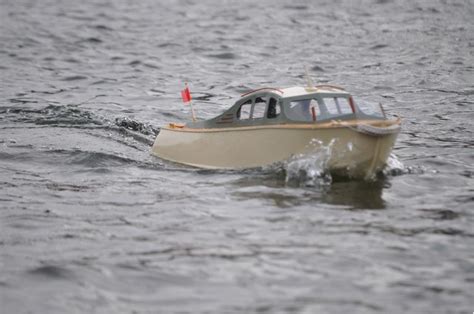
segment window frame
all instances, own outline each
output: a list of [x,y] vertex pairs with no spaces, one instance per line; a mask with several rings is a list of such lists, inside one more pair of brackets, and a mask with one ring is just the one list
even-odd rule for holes
[[[233,107],[228,112],[232,112],[235,122],[244,125],[253,125],[261,123],[264,124],[270,123],[271,124],[277,123],[281,121],[285,118],[284,109],[284,98],[281,97],[270,92],[264,92],[260,93],[255,93],[251,95],[245,96],[235,103]],[[241,111],[243,106],[251,104],[251,111],[249,119],[242,119]],[[273,118],[268,118],[268,113],[271,99],[274,99],[277,113]],[[263,115],[255,116],[256,112],[255,110],[256,106],[260,106],[264,107]],[[266,102],[257,102],[261,97]]]
[[[335,115],[329,114],[328,116],[329,110],[326,114],[327,108],[323,98],[330,98],[334,99],[345,98],[350,104],[350,95],[346,94],[328,94],[323,93],[319,94],[310,94],[302,96],[298,96],[286,98],[283,100],[282,107],[285,118],[292,122],[301,123],[314,123],[336,119],[340,116],[345,116],[356,113],[350,112],[344,112],[344,110],[340,110],[343,112]],[[316,120],[301,120],[293,118],[292,119],[292,115],[290,106],[292,102],[299,102],[306,100],[315,100],[317,103],[317,109]],[[337,107],[337,102],[335,101],[336,105]],[[338,105],[341,105],[340,101]],[[311,115],[311,111],[309,114]]]
[[[248,99],[238,105],[238,108],[235,115],[237,121],[248,121],[252,120],[253,105],[253,101],[252,99]],[[245,106],[250,106],[250,111],[249,109],[248,117],[244,118],[242,118],[242,108]]]
[[[251,120],[257,120],[266,119],[266,113],[267,113],[269,97],[266,96],[268,95],[255,95],[252,100]],[[255,112],[255,108],[257,105],[258,103],[258,106],[264,106],[263,115],[259,117],[256,117],[254,116]],[[261,99],[265,101],[259,102],[255,102],[258,100],[256,99]]]
[[[271,96],[268,98],[267,105],[265,115],[265,119],[270,120],[272,120],[277,118],[280,116],[281,116],[283,109],[282,111],[282,106],[279,98],[278,98]],[[275,115],[274,117],[270,117],[268,116],[270,107],[270,102],[272,99],[275,100]],[[279,108],[279,113],[277,109],[277,108]]]

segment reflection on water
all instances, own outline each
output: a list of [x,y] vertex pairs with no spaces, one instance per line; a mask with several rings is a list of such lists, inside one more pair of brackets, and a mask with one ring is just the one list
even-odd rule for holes
[[[321,184],[313,186],[301,185],[294,180],[290,183],[287,182],[287,175],[284,169],[280,167],[280,171],[275,173],[253,173],[249,176],[242,177],[233,182],[237,189],[233,194],[241,199],[245,199],[252,198],[264,200],[270,200],[275,206],[282,207],[286,207],[316,204],[321,202],[334,205],[341,205],[343,209],[385,209],[385,203],[383,199],[383,190],[390,187],[388,178],[381,176],[375,180],[368,181],[360,180],[350,180],[346,178],[337,178],[330,184]],[[238,188],[244,188],[243,192]],[[306,176],[303,180],[307,182]],[[304,191],[303,195],[300,191]]]
[[322,195],[322,201],[331,204],[348,206],[349,209],[385,209],[385,202],[383,198],[383,192],[384,188],[387,188],[388,181],[384,178],[373,181],[346,181],[334,182],[330,187],[328,191]]

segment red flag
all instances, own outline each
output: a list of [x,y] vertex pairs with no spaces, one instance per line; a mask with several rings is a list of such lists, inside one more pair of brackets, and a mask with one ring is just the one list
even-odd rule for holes
[[184,103],[190,102],[192,98],[191,99],[191,95],[188,86],[187,88],[187,85],[185,89],[181,91],[181,96]]

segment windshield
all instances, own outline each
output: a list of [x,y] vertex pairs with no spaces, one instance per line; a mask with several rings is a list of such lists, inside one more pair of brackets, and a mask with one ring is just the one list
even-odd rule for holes
[[362,103],[358,103],[357,106],[359,112],[366,116],[376,118],[385,118],[385,113],[383,108],[381,104],[365,103],[366,102]]
[[317,101],[314,99],[303,99],[305,100],[291,101],[286,109],[286,115],[290,120],[299,121],[304,121],[308,122],[313,121],[312,112],[313,108],[317,107]]
[[291,101],[286,108],[286,115],[290,120],[307,122],[341,118],[345,116],[352,115],[354,111],[348,97],[323,97],[319,99],[314,98]]

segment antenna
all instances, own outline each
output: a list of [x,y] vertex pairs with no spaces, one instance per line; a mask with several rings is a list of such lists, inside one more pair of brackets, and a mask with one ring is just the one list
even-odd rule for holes
[[308,68],[305,64],[304,68],[305,72],[305,76],[307,87],[308,88],[314,88],[314,84],[309,74]]

